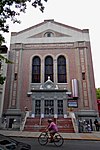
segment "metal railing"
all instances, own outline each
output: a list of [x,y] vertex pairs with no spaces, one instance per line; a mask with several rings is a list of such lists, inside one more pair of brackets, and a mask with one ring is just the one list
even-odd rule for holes
[[30,111],[26,111],[26,113],[25,117],[20,126],[20,131],[23,131],[24,129],[27,118],[28,117],[30,116]]
[[69,112],[69,117],[71,117],[73,126],[74,128],[75,133],[78,133],[78,126],[76,118],[74,112]]

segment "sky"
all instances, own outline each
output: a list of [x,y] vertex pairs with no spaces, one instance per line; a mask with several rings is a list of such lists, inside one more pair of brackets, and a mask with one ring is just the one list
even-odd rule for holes
[[9,19],[8,21],[10,32],[5,34],[4,35],[6,40],[6,44],[8,47],[9,49],[10,42],[10,38],[11,32],[18,32],[22,30],[30,27],[42,22],[47,19],[53,19],[57,22],[58,22],[74,27],[81,29],[89,29],[89,31],[91,46],[92,55],[94,74],[95,80],[95,84],[96,88],[99,88],[100,86],[100,68],[98,68],[100,63],[100,42],[99,38],[100,30],[100,22],[99,18],[100,10],[100,0],[48,0],[48,3],[44,2],[45,9],[43,14],[38,8],[33,8],[29,2],[28,7],[25,14],[21,14],[18,19],[21,20],[21,24],[13,24]]

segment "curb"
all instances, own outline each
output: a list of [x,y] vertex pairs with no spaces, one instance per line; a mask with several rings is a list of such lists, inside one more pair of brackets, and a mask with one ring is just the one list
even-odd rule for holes
[[90,138],[92,139],[86,138],[64,138],[64,140],[77,140],[90,141],[100,141],[100,138]]
[[[71,138],[67,137],[69,138],[65,137],[64,136],[64,140],[77,140],[90,141],[100,141],[100,138]],[[13,137],[26,138],[36,138],[37,140],[38,136],[31,136],[19,135],[20,136],[12,135],[7,135],[7,137]]]
[[[96,133],[92,134],[93,133],[89,134],[76,134],[72,135],[74,134],[69,134],[61,133],[65,141],[66,140],[83,140],[87,141],[85,140],[90,141],[100,141],[100,133]],[[15,132],[11,131],[5,131],[1,130],[0,134],[4,135],[8,137],[12,137],[27,138],[38,138],[40,134],[40,132],[36,133],[38,132],[33,133],[31,132],[32,133],[27,132],[23,132],[13,131]]]

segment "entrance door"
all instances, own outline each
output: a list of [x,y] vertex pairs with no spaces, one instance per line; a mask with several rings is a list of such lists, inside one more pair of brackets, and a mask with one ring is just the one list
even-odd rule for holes
[[44,112],[45,116],[54,116],[54,100],[45,100],[44,103]]
[[14,121],[14,118],[10,118],[9,121],[9,128],[12,128],[12,125]]
[[63,100],[58,100],[58,116],[63,116]]
[[35,103],[35,114],[36,116],[40,116],[41,112],[41,101],[40,100],[36,100]]

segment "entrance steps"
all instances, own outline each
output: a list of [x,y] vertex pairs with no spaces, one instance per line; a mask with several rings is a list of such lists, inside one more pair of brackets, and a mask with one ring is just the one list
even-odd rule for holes
[[[37,118],[27,117],[26,122],[24,127],[24,131],[37,132],[41,132],[45,131],[46,127],[48,126],[48,121],[47,123],[48,118],[41,118],[43,119],[36,117]],[[66,133],[74,133],[75,132],[74,129],[73,125],[72,120],[71,118],[66,118],[60,117],[62,118],[58,117],[60,118],[55,119],[57,118],[52,118],[53,121],[57,124],[59,132]]]

